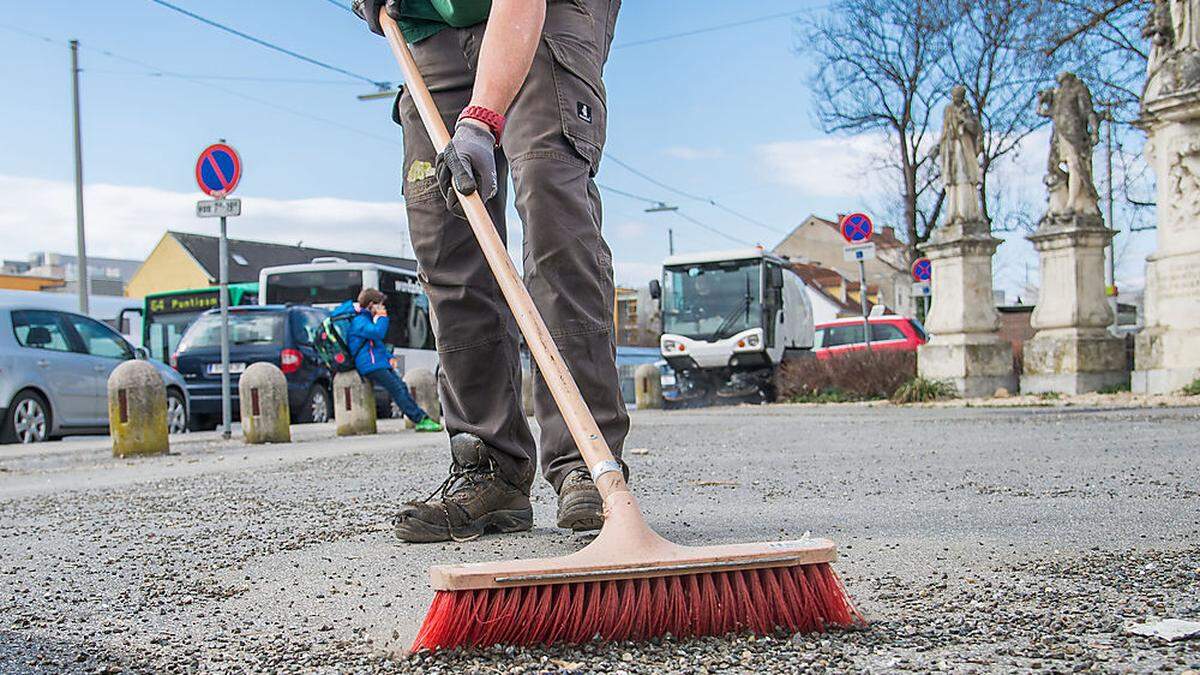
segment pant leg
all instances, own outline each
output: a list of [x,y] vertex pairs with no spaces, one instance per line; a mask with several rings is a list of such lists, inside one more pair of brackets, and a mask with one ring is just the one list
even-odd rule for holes
[[[510,110],[502,144],[512,169],[517,209],[525,226],[524,273],[526,284],[607,443],[618,458],[630,423],[619,388],[613,327],[614,289],[611,251],[601,235],[601,199],[592,178],[598,166],[605,137],[606,105],[601,74],[619,4],[617,0],[550,1],[543,34],[528,77]],[[557,489],[568,472],[585,465],[542,377],[536,374],[534,408],[541,428],[540,453],[543,474]]]
[[[521,377],[516,325],[467,222],[448,212],[432,171],[436,154],[407,91],[399,100],[399,118],[404,128],[404,191],[410,230],[423,286],[430,300],[432,322],[440,361],[439,384],[444,424],[451,435],[465,431],[477,435],[500,455],[496,458],[503,475],[514,484],[529,486],[533,475],[534,440],[520,406]],[[412,46],[413,54],[447,126],[452,129],[459,114],[469,101],[475,72],[467,56],[477,40],[476,31],[447,29]],[[499,193],[486,204],[503,240],[505,236],[505,216],[507,163],[498,151]]]
[[429,415],[415,402],[407,386],[395,371],[389,368],[375,371],[367,374],[367,378],[387,390],[393,401],[409,419],[415,423],[419,422]]

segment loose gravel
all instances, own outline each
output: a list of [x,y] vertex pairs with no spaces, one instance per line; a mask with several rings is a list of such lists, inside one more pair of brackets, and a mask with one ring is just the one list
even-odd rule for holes
[[441,441],[384,422],[379,436],[333,440],[329,426],[298,427],[296,444],[249,448],[202,434],[183,437],[168,457],[113,461],[102,439],[0,449],[0,672],[384,672],[407,673],[956,671],[1139,672],[1200,670],[1200,639],[1167,643],[1125,633],[1126,626],[1156,617],[1200,619],[1200,486],[1195,479],[1200,435],[1198,409],[893,408],[773,406],[634,415],[634,487],[662,533],[682,543],[765,540],[812,532],[839,541],[843,558],[835,565],[871,623],[863,630],[814,635],[746,636],[436,654],[403,654],[431,598],[424,572],[430,563],[566,553],[587,540],[553,528],[554,496],[544,484],[536,487],[534,531],[470,543],[412,547],[395,543],[386,524],[395,504],[437,485],[445,468]]

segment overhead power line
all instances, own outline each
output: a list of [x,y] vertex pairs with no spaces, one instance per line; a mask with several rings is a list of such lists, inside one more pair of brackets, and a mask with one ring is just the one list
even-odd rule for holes
[[748,222],[778,234],[786,235],[788,232],[726,206],[713,198],[699,195],[682,190],[667,184],[619,159],[606,151],[603,155],[618,165],[637,176],[655,185],[685,198],[708,204]]
[[342,3],[337,0],[324,0],[328,3],[337,7],[353,14],[354,10],[349,6]]
[[163,0],[149,0],[152,2],[193,19],[206,25],[213,27],[274,51],[287,55],[310,64],[366,82],[383,90],[391,84],[387,81],[380,81],[327,63],[299,53],[246,33]]
[[[675,208],[669,210],[695,226],[739,244],[752,246],[756,244],[730,234],[696,219]],[[606,191],[632,199],[655,205],[663,204],[662,200],[658,200],[597,183],[597,186]]]

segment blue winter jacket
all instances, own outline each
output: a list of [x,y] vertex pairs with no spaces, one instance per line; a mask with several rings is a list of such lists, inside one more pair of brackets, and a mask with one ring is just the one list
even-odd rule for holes
[[375,319],[368,309],[360,309],[351,321],[346,343],[354,358],[357,371],[363,375],[380,370],[391,368],[390,360],[392,356],[390,351],[383,343],[388,330],[389,318],[385,316]]

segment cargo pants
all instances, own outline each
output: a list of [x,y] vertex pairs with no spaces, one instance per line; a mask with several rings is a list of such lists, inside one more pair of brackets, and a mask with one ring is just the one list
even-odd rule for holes
[[[523,280],[608,444],[618,459],[630,424],[619,388],[613,327],[614,287],[611,252],[601,233],[601,203],[594,179],[605,140],[606,104],[602,74],[621,0],[549,0],[543,32],[529,74],[509,110],[496,157],[500,190],[486,205],[501,237],[505,239],[506,175],[511,172],[517,211],[524,226]],[[494,450],[502,476],[528,490],[534,475],[535,442],[521,406],[521,369],[517,327],[467,222],[449,213],[438,188],[434,170],[436,154],[407,90],[399,98],[395,117],[404,129],[403,191],[420,277],[428,295],[440,364],[439,385],[445,425],[449,434],[474,433]],[[471,97],[484,24],[472,27],[444,30],[411,46],[413,55],[449,130]],[[585,465],[535,364],[534,409],[540,428],[540,460],[543,475],[558,490],[568,473]]]

